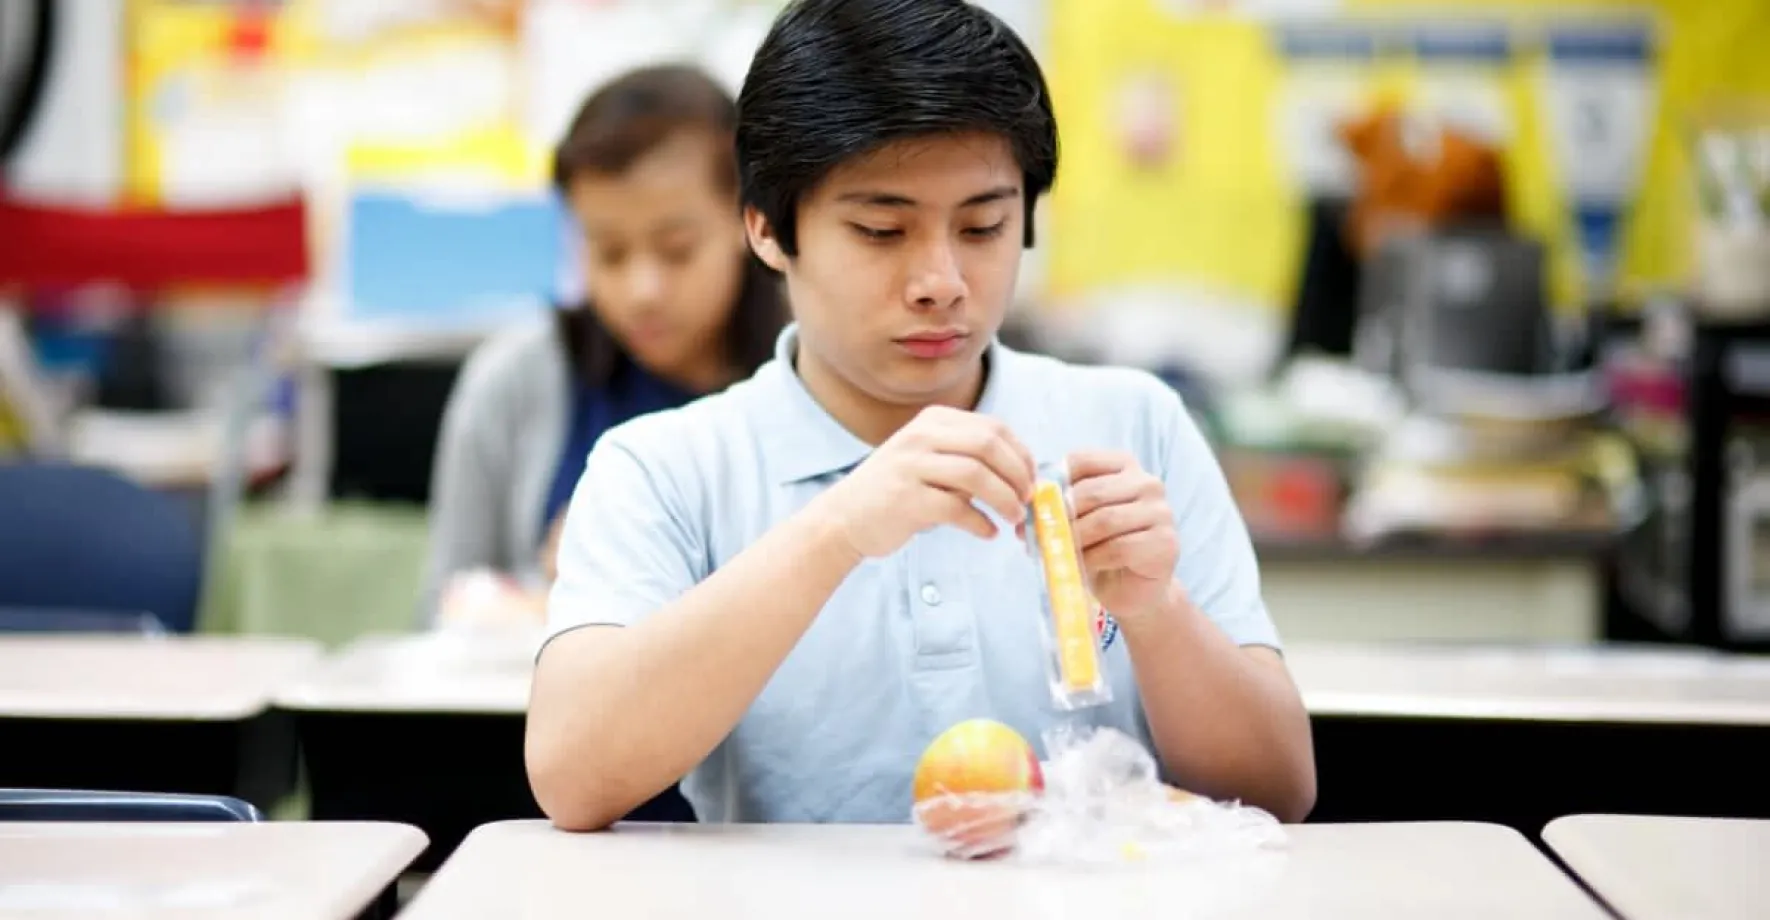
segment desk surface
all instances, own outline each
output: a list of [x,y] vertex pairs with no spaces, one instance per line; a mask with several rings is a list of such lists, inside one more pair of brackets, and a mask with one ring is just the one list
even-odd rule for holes
[[195,636],[150,637],[75,635],[0,635],[0,717],[232,721],[250,718],[266,709],[275,690],[317,661],[322,651],[318,643],[283,638]]
[[42,917],[127,916],[136,920],[248,916],[262,920],[348,920],[363,911],[425,847],[425,837],[418,829],[399,824],[335,822],[271,822],[250,824],[31,824],[0,824],[0,915]]
[[1770,821],[1758,820],[1602,815],[1579,815],[1558,819],[1544,828],[1544,839],[1569,867],[1626,920],[1726,920],[1764,917],[1770,897]]
[[1363,645],[1299,644],[1285,651],[1289,666],[1312,714],[1321,715],[1749,725],[1770,725],[1770,657],[1728,655],[1704,651],[1558,647],[1494,647],[1396,643]]
[[278,694],[274,703],[281,708],[302,711],[449,713],[520,715],[526,711],[535,657],[541,641],[539,632],[498,630],[459,630],[400,636],[369,636],[354,642]]
[[1128,865],[1068,870],[1000,863],[963,863],[934,856],[911,826],[699,825],[625,825],[601,834],[567,834],[535,821],[490,824],[472,833],[401,916],[413,920],[489,917],[648,916],[658,920],[730,918],[962,918],[1004,916],[1347,918],[1603,918],[1602,910],[1519,834],[1502,828],[1475,824],[1302,826],[1292,828],[1288,848],[1191,865]]

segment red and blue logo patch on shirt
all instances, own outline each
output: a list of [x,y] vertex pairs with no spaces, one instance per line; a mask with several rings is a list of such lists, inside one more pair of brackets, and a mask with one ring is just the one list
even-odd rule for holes
[[1103,651],[1109,648],[1118,634],[1118,625],[1110,613],[1103,607],[1099,607],[1095,618],[1094,629],[1098,639],[1100,647]]

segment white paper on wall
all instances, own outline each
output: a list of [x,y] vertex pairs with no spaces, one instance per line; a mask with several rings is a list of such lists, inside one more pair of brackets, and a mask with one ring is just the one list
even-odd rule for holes
[[525,121],[531,140],[549,150],[563,134],[586,96],[596,88],[626,70],[647,64],[691,57],[698,30],[678,28],[680,16],[677,3],[589,2],[582,0],[532,0],[523,25],[524,56],[528,62]]

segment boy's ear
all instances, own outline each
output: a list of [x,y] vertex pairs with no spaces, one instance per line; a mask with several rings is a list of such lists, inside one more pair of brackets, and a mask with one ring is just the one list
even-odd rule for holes
[[784,273],[788,261],[766,217],[755,207],[747,205],[743,208],[743,221],[747,239],[752,250],[763,263],[777,273]]

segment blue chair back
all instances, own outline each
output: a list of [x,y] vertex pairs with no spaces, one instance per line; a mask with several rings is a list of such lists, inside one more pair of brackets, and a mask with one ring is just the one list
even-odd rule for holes
[[0,822],[262,822],[266,818],[257,807],[243,800],[226,796],[73,790],[0,788]]
[[63,464],[0,463],[0,607],[21,611],[137,617],[148,614],[173,633],[188,633],[194,628],[203,574],[202,540],[196,517],[179,501],[104,470]]
[[129,614],[107,611],[0,607],[0,633],[96,633],[162,636],[169,632],[156,616],[145,613]]

